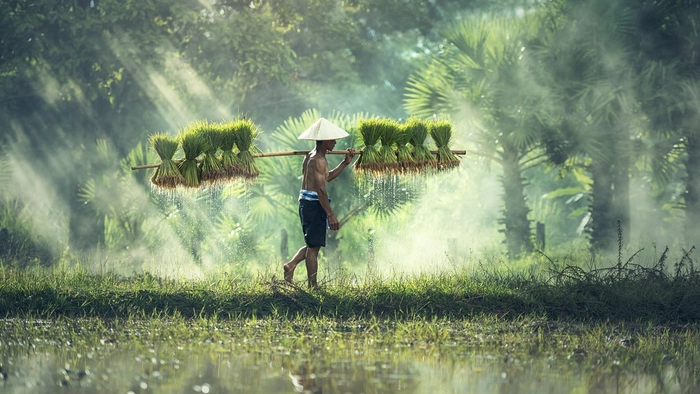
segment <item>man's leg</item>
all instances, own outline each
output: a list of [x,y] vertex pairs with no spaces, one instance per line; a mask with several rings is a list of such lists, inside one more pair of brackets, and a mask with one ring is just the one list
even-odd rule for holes
[[305,247],[300,248],[290,261],[284,265],[284,277],[287,282],[291,284],[293,281],[294,270],[299,263],[306,258],[307,250],[307,246],[303,246]]
[[312,290],[317,288],[317,273],[318,265],[317,260],[320,247],[308,247],[306,253],[306,265],[308,276],[309,286]]

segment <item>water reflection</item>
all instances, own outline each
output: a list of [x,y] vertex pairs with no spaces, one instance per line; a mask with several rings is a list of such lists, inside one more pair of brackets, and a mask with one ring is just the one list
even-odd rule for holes
[[696,392],[692,371],[668,365],[655,373],[644,371],[628,371],[617,364],[548,355],[529,356],[522,359],[508,355],[471,353],[427,352],[419,349],[395,352],[385,349],[359,351],[351,349],[345,354],[319,349],[314,350],[288,349],[277,346],[247,352],[233,343],[229,345],[204,345],[191,349],[169,346],[155,346],[144,353],[112,346],[77,349],[35,349],[26,346],[2,347],[3,378],[0,382],[0,391],[10,393],[131,393],[472,393],[671,393]]

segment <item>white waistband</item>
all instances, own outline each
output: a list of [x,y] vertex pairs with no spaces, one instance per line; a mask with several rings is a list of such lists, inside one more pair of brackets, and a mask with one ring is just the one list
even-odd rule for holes
[[319,200],[317,191],[313,191],[302,189],[300,192],[299,196],[299,200],[317,201]]

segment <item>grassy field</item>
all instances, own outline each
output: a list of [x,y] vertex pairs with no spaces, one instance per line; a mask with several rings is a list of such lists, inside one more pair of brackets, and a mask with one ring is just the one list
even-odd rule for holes
[[662,258],[653,268],[622,262],[609,268],[585,270],[576,266],[564,266],[535,274],[478,270],[387,279],[367,277],[360,280],[350,276],[337,278],[314,291],[310,291],[304,286],[292,286],[278,279],[243,279],[217,274],[203,280],[181,280],[165,279],[148,274],[129,277],[112,274],[92,274],[82,269],[24,270],[0,269],[0,316],[53,318],[58,316],[79,317],[120,318],[131,316],[151,316],[214,317],[222,319],[311,316],[338,319],[388,318],[398,320],[433,319],[459,319],[488,314],[505,320],[527,316],[551,320],[649,323],[654,324],[684,324],[700,322],[700,276],[690,259],[681,260],[672,267],[666,267]]
[[[29,384],[60,385],[68,387],[119,387],[121,393],[138,383],[162,390],[190,385],[208,371],[217,372],[205,381],[216,389],[231,383],[235,370],[247,377],[251,389],[276,377],[284,389],[289,384],[287,375],[306,369],[322,371],[328,388],[339,382],[391,382],[389,375],[383,377],[371,367],[385,364],[401,376],[415,364],[428,369],[420,372],[421,382],[479,380],[504,392],[538,392],[572,386],[571,390],[633,392],[695,392],[700,385],[700,279],[690,258],[665,268],[663,259],[651,268],[623,262],[606,269],[585,269],[569,265],[530,273],[481,269],[440,274],[386,278],[344,276],[328,281],[315,292],[273,278],[243,279],[222,274],[201,280],[170,280],[147,274],[127,277],[114,274],[93,274],[81,269],[15,270],[0,268],[0,376],[8,389]],[[66,365],[44,376],[37,365]],[[154,382],[155,373],[168,379]]]

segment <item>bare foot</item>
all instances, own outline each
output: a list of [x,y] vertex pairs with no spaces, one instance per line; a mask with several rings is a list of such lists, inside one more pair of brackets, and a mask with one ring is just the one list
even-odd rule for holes
[[284,267],[284,280],[291,284],[293,283],[293,279],[294,269],[287,264],[285,264]]

